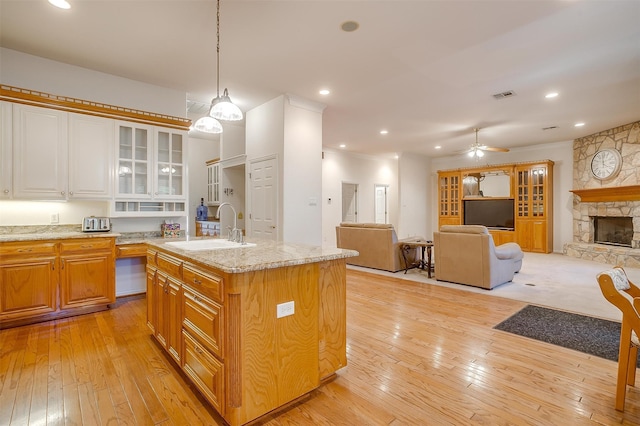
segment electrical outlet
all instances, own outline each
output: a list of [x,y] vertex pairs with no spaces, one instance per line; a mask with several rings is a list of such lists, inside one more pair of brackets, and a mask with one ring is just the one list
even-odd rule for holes
[[292,301],[283,303],[277,305],[277,318],[280,318],[292,315],[294,314],[294,301]]
[[59,222],[59,214],[57,213],[52,213],[50,217],[50,224],[58,224]]

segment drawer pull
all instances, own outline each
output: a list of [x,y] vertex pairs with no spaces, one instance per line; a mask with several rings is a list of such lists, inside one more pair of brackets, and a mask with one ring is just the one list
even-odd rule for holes
[[201,350],[198,346],[194,346],[195,351],[199,354],[202,355],[203,353],[202,348]]
[[195,284],[202,284],[202,282],[196,278],[194,278],[193,281]]
[[20,253],[27,253],[32,251],[33,249],[31,248],[27,248],[29,249],[18,249],[17,251]]
[[91,244],[84,244],[80,246],[82,247],[80,248],[87,249],[91,248],[94,246]]
[[194,295],[194,301],[199,302],[201,301],[201,298],[199,297],[200,296]]

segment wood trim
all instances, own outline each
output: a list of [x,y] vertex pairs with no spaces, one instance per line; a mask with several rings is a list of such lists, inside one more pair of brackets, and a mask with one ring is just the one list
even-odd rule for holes
[[28,105],[45,107],[59,110],[115,119],[120,119],[132,122],[155,125],[182,130],[189,130],[191,123],[191,119],[172,116],[118,106],[63,96],[55,95],[7,85],[0,85],[0,100]]
[[640,185],[630,185],[632,186],[610,187],[583,189],[578,189],[570,190],[573,194],[579,196],[582,202],[601,202],[624,201],[640,201]]

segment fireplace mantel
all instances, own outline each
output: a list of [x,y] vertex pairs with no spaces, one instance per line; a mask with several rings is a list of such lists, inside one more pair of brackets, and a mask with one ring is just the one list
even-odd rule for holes
[[630,186],[608,187],[599,188],[581,189],[569,190],[580,198],[582,202],[603,202],[626,201],[640,201],[640,185],[634,185]]

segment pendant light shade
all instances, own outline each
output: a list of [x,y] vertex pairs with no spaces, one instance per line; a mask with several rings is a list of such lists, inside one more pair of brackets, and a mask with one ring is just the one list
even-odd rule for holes
[[243,120],[243,114],[239,107],[231,102],[227,89],[225,88],[222,97],[219,92],[220,82],[220,0],[217,0],[217,63],[217,96],[212,101],[209,116],[219,120],[232,121]]
[[203,116],[197,120],[193,126],[195,130],[206,133],[218,134],[223,132],[222,126],[220,122],[214,118],[209,116]]
[[242,120],[243,114],[239,107],[232,103],[228,94],[228,90],[225,88],[222,96],[219,96],[212,100],[211,107],[209,113],[210,116],[216,119],[228,121],[235,121]]

